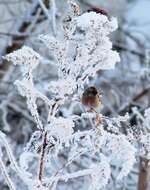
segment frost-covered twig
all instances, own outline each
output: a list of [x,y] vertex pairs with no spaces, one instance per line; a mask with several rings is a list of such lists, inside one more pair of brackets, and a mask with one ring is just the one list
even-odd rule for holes
[[56,36],[57,32],[56,31],[56,5],[55,0],[51,0],[51,5],[52,19],[52,27],[54,36]]
[[90,175],[92,173],[93,169],[85,169],[83,170],[71,173],[66,174],[61,176],[61,175],[57,177],[56,177],[53,179],[54,181],[58,179],[60,180],[67,181],[70,179],[75,178],[82,177],[83,176]]
[[2,159],[0,155],[0,169],[3,174],[7,184],[10,189],[11,190],[16,190],[16,189],[11,179],[10,178],[6,168],[2,160]]
[[148,160],[145,158],[140,157],[140,162],[139,171],[138,186],[138,190],[149,190],[150,186],[149,185],[150,175],[149,171],[150,173],[149,169],[150,170],[149,164],[149,160]]
[[58,180],[68,181],[69,179],[81,177],[89,175],[90,177],[91,175],[92,182],[90,188],[94,188],[95,189],[98,184],[99,189],[100,188],[104,187],[107,184],[110,177],[110,168],[108,163],[105,159],[107,158],[104,158],[104,160],[98,164],[96,165],[92,165],[91,168],[87,169],[85,169],[71,173],[66,174],[62,175],[59,175],[53,178],[52,177],[52,181],[54,181],[58,182]]
[[19,176],[25,183],[26,185],[32,183],[32,180],[28,177],[30,176],[27,176],[25,172],[21,170],[22,169],[18,166],[17,162],[16,162],[11,150],[9,145],[6,139],[5,133],[4,135],[0,130],[0,141],[1,143],[5,148],[10,161],[14,169]]
[[47,18],[50,25],[51,25],[51,20],[52,20],[50,16],[49,11],[44,4],[42,0],[38,0],[39,3],[44,13]]
[[47,132],[44,132],[43,135],[43,141],[42,146],[40,159],[39,172],[38,177],[39,181],[43,181],[42,180],[44,173],[44,165],[45,151],[47,143]]

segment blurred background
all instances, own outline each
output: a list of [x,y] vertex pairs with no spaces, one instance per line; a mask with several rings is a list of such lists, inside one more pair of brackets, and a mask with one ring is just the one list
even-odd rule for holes
[[[39,34],[61,35],[61,29],[63,20],[67,15],[67,6],[66,0],[0,0],[0,130],[4,131],[7,135],[17,159],[20,153],[28,141],[32,133],[35,129],[35,124],[27,108],[25,99],[19,95],[16,88],[13,83],[20,76],[20,72],[18,68],[3,59],[3,56],[27,44],[47,59],[38,67],[40,67],[35,74],[35,83],[39,89],[44,90],[43,86],[48,84],[57,74],[55,65],[52,57],[46,48],[41,45],[37,38]],[[91,79],[91,84],[94,84],[103,94],[103,106],[102,113],[107,116],[117,116],[118,114],[123,115],[127,112],[132,113],[135,106],[141,113],[150,106],[150,18],[149,14],[150,6],[150,0],[80,0],[77,1],[81,8],[82,12],[89,10],[97,11],[100,9],[104,9],[108,14],[108,15],[117,17],[119,25],[118,30],[111,36],[113,43],[113,49],[117,50],[120,54],[121,62],[117,64],[115,70],[107,71],[99,71],[95,81]],[[124,184],[114,184],[114,187],[108,187],[105,189],[122,190],[137,189],[137,181],[138,171],[136,167],[130,176],[124,182]],[[0,189],[7,189],[7,188],[0,173]],[[52,19],[56,19],[56,25],[57,31],[53,31]],[[41,115],[44,117],[44,109],[41,103],[40,108]],[[136,119],[134,116],[130,121],[132,125],[136,124]],[[74,189],[82,189],[79,187],[74,187]],[[9,165],[6,158],[5,162]],[[46,10],[44,9],[43,4],[46,8]]]

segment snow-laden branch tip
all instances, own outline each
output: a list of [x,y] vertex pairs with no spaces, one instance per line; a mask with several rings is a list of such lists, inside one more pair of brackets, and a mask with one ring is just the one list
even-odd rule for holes
[[21,49],[17,50],[12,53],[6,55],[4,58],[9,61],[13,62],[13,64],[18,65],[24,65],[31,70],[35,69],[39,63],[41,59],[41,56],[31,48],[27,46],[23,46]]
[[[120,61],[119,54],[112,49],[112,44],[108,35],[117,28],[117,20],[113,17],[110,21],[106,16],[93,12],[83,13],[81,16],[74,17],[65,30],[64,39],[57,39],[48,35],[40,35],[39,38],[49,49],[52,54],[53,52],[57,62],[59,80],[54,82],[50,82],[50,90],[54,93],[61,97],[74,93],[76,89],[82,87],[87,80],[89,76],[95,77],[97,71],[102,70],[113,69],[116,63]],[[69,82],[70,86],[66,84]],[[66,33],[68,37],[66,39]],[[61,86],[63,86],[61,90]]]

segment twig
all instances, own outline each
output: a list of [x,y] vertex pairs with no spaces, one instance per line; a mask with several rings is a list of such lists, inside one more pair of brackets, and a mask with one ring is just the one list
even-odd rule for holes
[[90,175],[93,170],[94,169],[83,169],[85,170],[80,170],[76,172],[66,174],[61,176],[57,176],[53,178],[53,181],[63,180],[66,181],[69,179],[81,177],[86,175]]
[[133,98],[133,101],[137,101],[143,97],[143,96],[147,95],[150,91],[150,87],[148,87],[146,88],[138,94]]
[[51,18],[48,10],[44,4],[42,0],[38,0],[39,4],[40,5],[42,9],[50,24],[51,26]]
[[0,139],[5,148],[9,159],[11,164],[12,164],[13,168],[20,177],[25,183],[25,184],[29,185],[27,184],[32,183],[32,180],[26,176],[25,175],[25,174],[18,165],[17,162],[16,162],[11,150],[5,136],[5,134],[0,131]]
[[12,181],[9,176],[5,166],[1,158],[1,155],[0,158],[0,168],[2,171],[4,177],[6,181],[8,186],[10,189],[11,190],[16,190],[16,189]]
[[17,33],[5,32],[3,32],[1,30],[0,35],[10,36],[15,37],[28,37],[29,35],[30,34],[19,33],[21,34]]
[[143,47],[143,45],[138,38],[137,38],[133,35],[131,34],[133,33],[127,30],[125,30],[120,27],[117,29],[119,30],[129,37],[131,39],[134,41],[135,41],[138,46]]
[[149,182],[149,178],[148,180],[149,176],[149,160],[148,160],[144,158],[140,158],[140,168],[139,168],[140,170],[138,182],[138,190],[149,190],[148,184]]
[[52,4],[51,8],[52,12],[52,27],[54,36],[56,36],[56,7],[55,0],[51,0],[51,4]]
[[43,181],[42,180],[44,173],[44,163],[45,151],[47,144],[47,132],[44,132],[43,135],[43,141],[41,153],[40,161],[39,172],[38,177],[39,181]]
[[118,43],[113,43],[113,47],[118,50],[125,51],[129,52],[130,53],[138,56],[142,58],[145,58],[145,54],[142,53],[135,50],[132,50],[122,44]]
[[127,104],[119,110],[119,113],[121,113],[125,111],[126,111],[126,109],[132,105],[133,103],[134,105],[134,102],[138,101],[140,99],[144,96],[148,94],[149,92],[150,94],[150,87],[146,87],[148,88],[143,89],[141,92],[131,99],[132,100],[127,103],[129,104]]

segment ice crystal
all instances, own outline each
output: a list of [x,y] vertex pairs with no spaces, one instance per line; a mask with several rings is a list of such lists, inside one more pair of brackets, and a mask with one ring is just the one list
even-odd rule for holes
[[73,131],[74,125],[74,124],[72,120],[67,118],[59,117],[57,118],[53,118],[51,121],[51,125],[50,123],[47,127],[47,131],[48,130],[50,131],[50,135],[54,136],[57,139],[62,143],[66,143],[64,144],[68,145],[68,142],[71,137],[72,133],[73,135],[74,129]]
[[41,56],[31,48],[27,46],[23,46],[22,48],[13,52],[14,53],[7,54],[5,58],[9,61],[13,62],[13,64],[18,65],[25,65],[25,68],[29,70],[34,70],[37,66],[39,63],[41,59]]
[[135,159],[135,154],[136,150],[129,142],[125,136],[126,135],[120,135],[108,134],[107,142],[105,152],[107,149],[107,154],[108,152],[111,160],[111,161],[117,163],[117,166],[120,162],[121,170],[118,176],[117,177],[118,180],[120,180],[124,177],[127,176],[130,171],[133,167],[134,164],[136,160]]
[[76,84],[73,80],[68,79],[64,80],[52,81],[49,86],[49,90],[53,93],[57,95],[57,94],[61,94],[60,95],[59,97],[63,98],[67,95],[73,94],[73,92],[74,92],[76,88]]
[[27,105],[30,111],[36,122],[38,127],[41,129],[43,128],[42,123],[39,118],[39,114],[38,113],[36,101],[38,96],[37,93],[37,92],[33,86],[32,82],[28,81],[30,80],[24,79],[21,81],[18,80],[14,83],[16,84],[21,95],[27,98]]
[[103,157],[101,162],[98,164],[93,165],[92,168],[93,170],[91,174],[92,180],[91,186],[90,186],[89,190],[97,190],[101,189],[107,185],[108,181],[110,178],[111,171],[110,167],[109,162],[105,156],[103,154],[102,157]]

